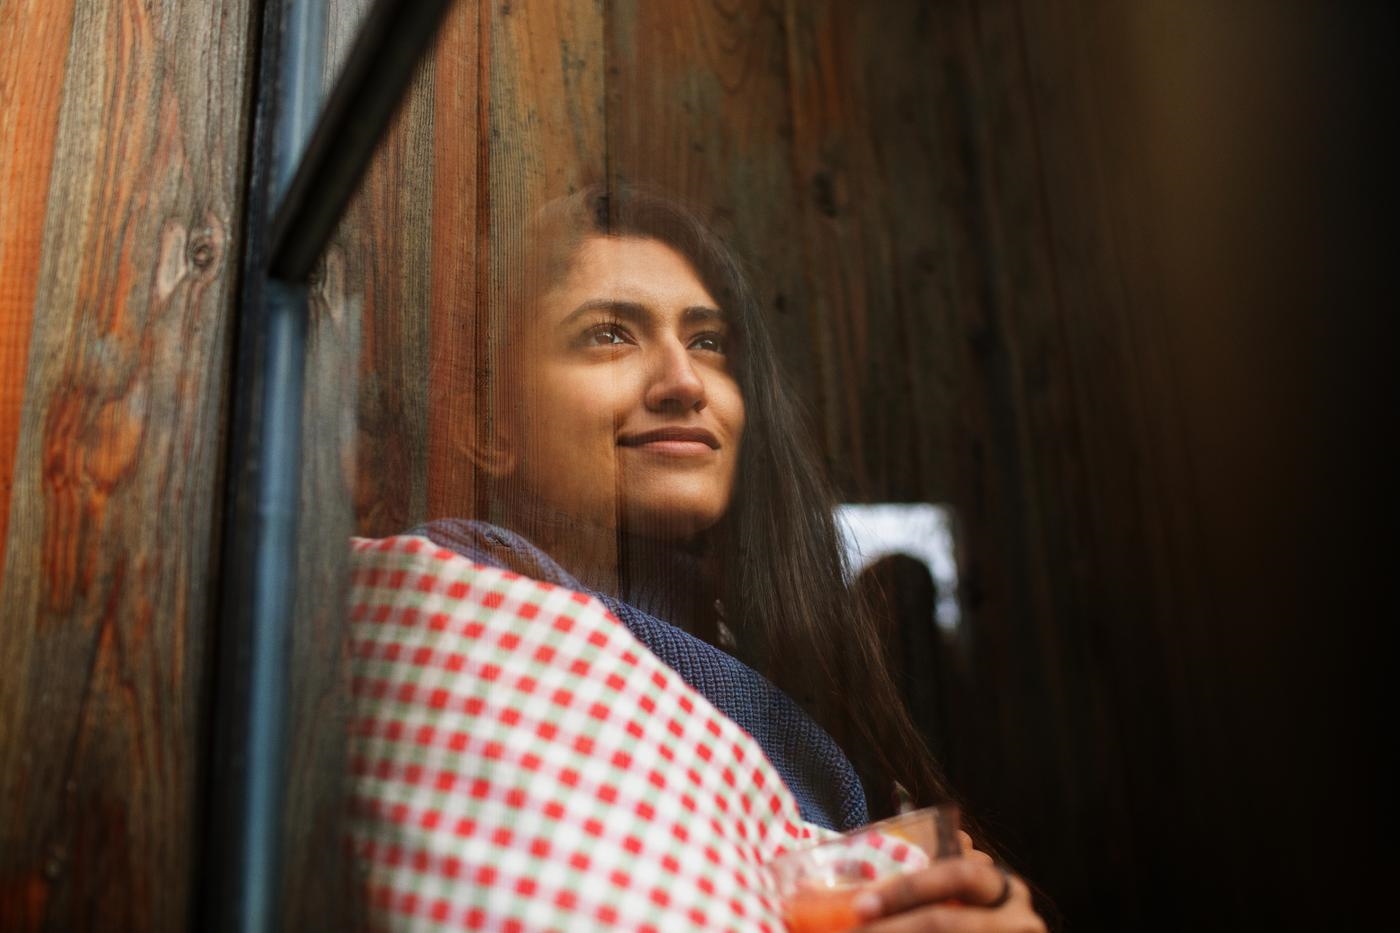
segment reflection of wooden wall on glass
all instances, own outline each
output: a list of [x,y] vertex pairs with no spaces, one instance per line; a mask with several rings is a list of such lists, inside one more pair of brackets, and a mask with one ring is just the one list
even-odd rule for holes
[[[512,294],[519,265],[510,234],[545,202],[592,182],[615,180],[652,186],[700,210],[748,261],[795,391],[813,410],[817,437],[847,494],[857,499],[947,499],[956,459],[945,421],[954,404],[935,374],[955,372],[959,301],[943,294],[976,276],[959,262],[971,253],[960,226],[927,206],[956,203],[964,166],[939,162],[946,112],[957,108],[956,93],[926,63],[952,57],[956,35],[937,30],[915,4],[862,11],[838,5],[622,4],[485,4],[457,4],[445,27],[435,59],[387,140],[342,237],[349,288],[363,309],[356,492],[357,527],[362,534],[389,534],[432,516],[477,514],[474,478],[462,437],[477,423],[494,314]],[[903,112],[916,99],[926,121]],[[942,248],[957,255],[934,268]]]

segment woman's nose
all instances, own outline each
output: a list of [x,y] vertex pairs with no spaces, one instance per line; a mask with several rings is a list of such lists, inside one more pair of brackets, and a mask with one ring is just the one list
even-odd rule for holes
[[648,408],[655,411],[673,410],[682,411],[704,409],[706,402],[705,384],[685,346],[678,342],[654,348],[655,358],[652,365],[644,401]]

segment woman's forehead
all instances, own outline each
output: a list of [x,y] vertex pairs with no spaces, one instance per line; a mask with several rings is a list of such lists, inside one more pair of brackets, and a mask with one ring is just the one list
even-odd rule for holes
[[[549,291],[552,296],[582,300],[609,299],[664,308],[717,308],[717,303],[688,259],[668,244],[656,239],[625,236],[591,236],[584,239],[575,251],[566,277]],[[570,313],[574,307],[568,307],[563,313]]]

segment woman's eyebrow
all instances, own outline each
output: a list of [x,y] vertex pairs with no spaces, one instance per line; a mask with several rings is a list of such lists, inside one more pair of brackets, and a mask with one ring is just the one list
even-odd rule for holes
[[729,315],[723,310],[707,306],[693,306],[685,309],[682,315],[682,321],[687,324],[704,323],[711,323],[727,325],[729,321]]
[[633,322],[646,319],[648,315],[647,309],[640,303],[609,299],[594,299],[582,303],[561,320],[558,327],[565,328],[573,324],[579,318],[596,311],[606,311],[622,319]]
[[[614,299],[593,299],[582,303],[562,319],[557,326],[562,329],[570,327],[576,320],[592,312],[606,311],[620,319],[633,323],[644,322],[651,316],[646,306],[640,303]],[[692,306],[683,310],[681,318],[683,323],[690,325],[702,323],[728,324],[729,315],[721,309],[707,306]]]

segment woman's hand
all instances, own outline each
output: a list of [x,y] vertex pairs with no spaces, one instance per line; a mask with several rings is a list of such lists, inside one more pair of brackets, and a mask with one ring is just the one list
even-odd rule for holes
[[926,868],[900,876],[863,894],[853,905],[868,920],[859,933],[913,933],[917,931],[945,931],[960,933],[1044,933],[1046,925],[1033,908],[1029,890],[1024,882],[994,864],[990,856],[973,848],[968,834],[961,833],[964,857],[938,860]]

